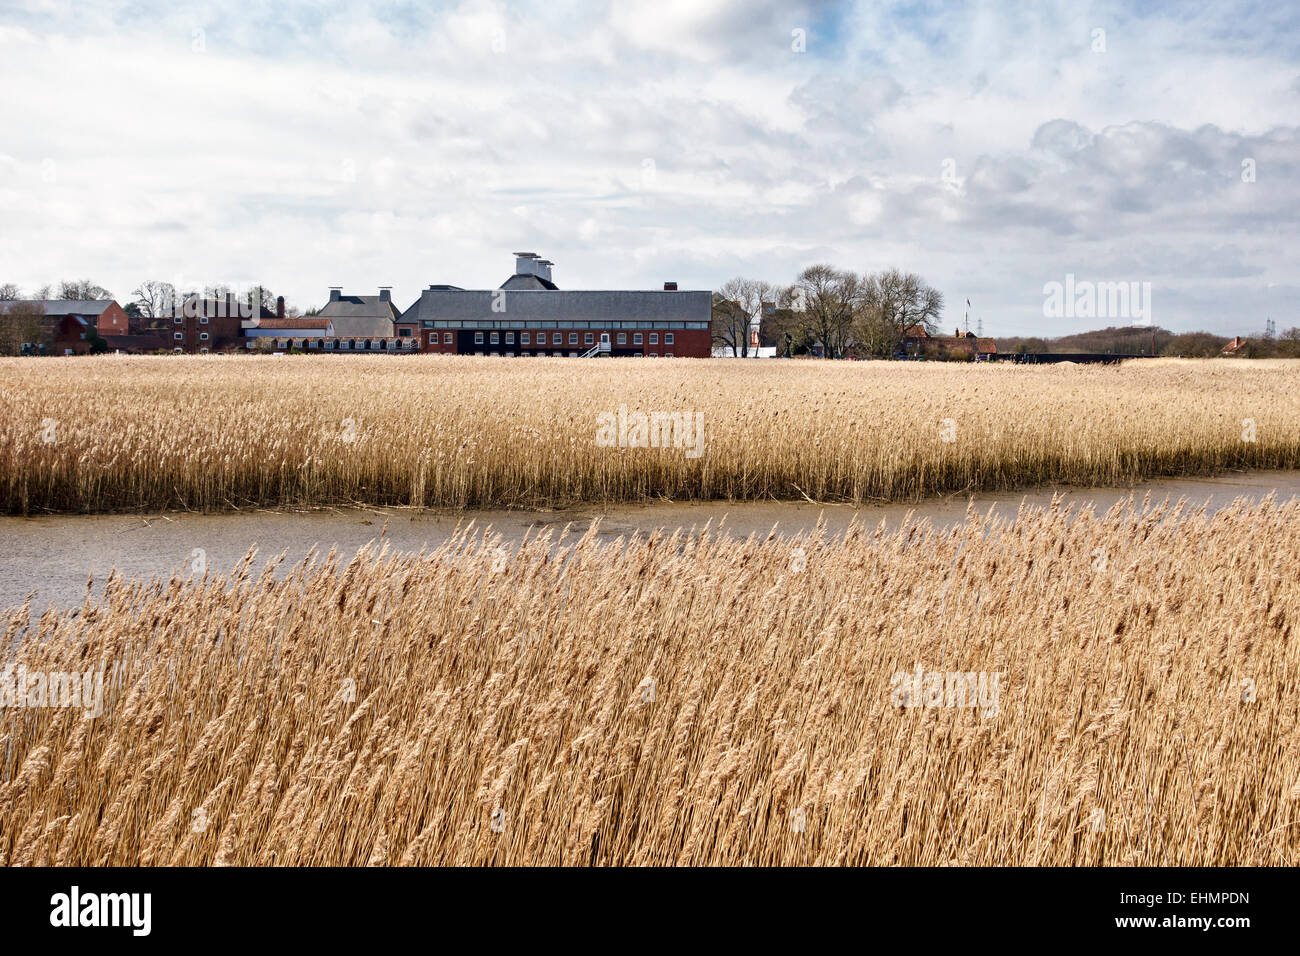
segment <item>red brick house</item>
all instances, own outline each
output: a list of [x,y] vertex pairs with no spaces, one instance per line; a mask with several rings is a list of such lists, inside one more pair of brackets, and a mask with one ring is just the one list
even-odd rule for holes
[[955,329],[953,336],[931,335],[922,323],[907,327],[902,338],[901,350],[908,355],[920,355],[930,358],[945,358],[956,352],[964,352],[972,358],[979,361],[989,360],[998,355],[995,340],[991,338],[980,338],[970,331],[962,333],[960,329]]
[[114,300],[37,300],[44,310],[46,316],[50,318],[76,317],[82,319],[87,327],[101,335],[129,335],[129,324],[127,315],[121,306]]
[[[173,351],[198,354],[243,348],[245,323],[255,320],[277,319],[277,313],[265,307],[253,307],[231,293],[220,299],[202,299],[195,295],[187,296],[177,304],[170,319],[170,343]],[[283,318],[283,297],[277,301],[278,317]]]
[[19,305],[39,313],[39,325],[43,329],[42,340],[23,344],[23,348],[32,352],[59,355],[85,354],[91,351],[96,342],[112,335],[126,335],[128,331],[128,318],[124,310],[114,300],[20,300],[20,302],[6,303],[0,306]]

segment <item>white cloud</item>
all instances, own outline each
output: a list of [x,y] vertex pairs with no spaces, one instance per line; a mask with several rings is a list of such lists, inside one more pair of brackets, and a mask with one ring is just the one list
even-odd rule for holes
[[[742,3],[731,0],[530,4],[467,0],[436,12],[416,4],[295,2],[256,6],[213,0],[197,7],[147,3],[26,3],[0,11],[0,280],[34,286],[89,275],[125,299],[141,279],[181,275],[269,285],[303,308],[322,302],[331,283],[362,289],[391,283],[403,305],[432,281],[487,287],[503,280],[514,248],[533,248],[555,260],[562,287],[714,287],[737,272],[784,282],[813,260],[864,270],[896,265],[921,272],[957,303],[971,296],[991,333],[1045,333],[1041,286],[1068,271],[1098,279],[1155,282],[1163,325],[1251,332],[1268,313],[1283,326],[1300,323],[1292,275],[1300,217],[1300,70],[1295,23],[1269,8],[1227,3],[1188,22],[1177,8],[1149,13],[1121,4],[948,4],[919,13],[916,4]],[[1092,28],[1107,29],[1106,53],[1090,50]],[[790,49],[793,28],[807,33],[807,53]],[[1256,182],[1241,182],[1242,159],[1255,160]]]

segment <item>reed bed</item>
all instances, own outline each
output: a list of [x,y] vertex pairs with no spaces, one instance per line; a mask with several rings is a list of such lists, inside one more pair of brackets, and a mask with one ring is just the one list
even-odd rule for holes
[[[959,491],[997,491],[1046,483],[1115,484],[1155,476],[1205,474],[1235,468],[1290,468],[1300,463],[1300,361],[1130,362],[1113,367],[705,360],[610,361],[418,356],[175,357],[0,359],[0,510],[10,513],[195,510],[350,503],[452,507],[538,507],[657,498],[724,499],[900,500]],[[705,439],[698,458],[679,448],[604,447],[597,443],[597,416],[624,407],[630,412],[701,414]]]
[[[716,528],[601,543],[595,535],[542,535],[505,550],[494,536],[465,530],[433,553],[396,556],[377,544],[353,556],[317,555],[288,570],[250,556],[227,576],[109,583],[75,611],[11,614],[5,640],[29,672],[103,670],[101,716],[67,708],[0,708],[0,865],[300,865],[515,864],[1296,865],[1300,856],[1300,642],[1290,639],[1300,613],[1300,503],[1268,500],[1209,513],[1180,504],[1123,503],[1104,514],[1024,507],[1012,523],[971,512],[965,524],[941,532],[924,525],[735,539]],[[894,674],[931,671],[1002,674],[997,708],[900,706]]]

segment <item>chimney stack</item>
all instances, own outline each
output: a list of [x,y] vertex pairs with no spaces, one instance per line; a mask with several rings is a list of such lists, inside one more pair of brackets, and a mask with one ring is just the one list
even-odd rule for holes
[[285,317],[285,300],[283,296],[277,296],[276,303],[276,317],[282,319]]
[[678,289],[677,282],[673,281],[665,281],[663,287],[664,291],[677,291]]
[[333,302],[339,301],[341,297],[341,287],[330,287],[330,301]]
[[539,259],[538,254],[531,252],[515,252],[516,262],[515,275],[537,275],[537,266],[535,260]]
[[391,287],[379,287],[379,298],[381,302],[391,302]]

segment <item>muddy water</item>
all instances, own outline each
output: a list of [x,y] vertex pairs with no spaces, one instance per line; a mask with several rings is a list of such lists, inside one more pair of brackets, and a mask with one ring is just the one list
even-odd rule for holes
[[[528,530],[569,525],[583,532],[596,517],[601,519],[599,533],[606,538],[658,529],[702,527],[707,521],[738,537],[772,530],[789,535],[813,527],[823,515],[832,534],[844,531],[855,517],[873,526],[883,519],[892,527],[910,514],[943,528],[963,520],[971,497],[954,496],[921,502],[852,506],[803,502],[667,503],[576,508],[544,512],[498,511],[415,513],[399,509],[320,510],[307,512],[261,511],[216,515],[178,513],[144,516],[60,516],[33,518],[0,517],[0,609],[20,604],[31,594],[33,610],[80,605],[89,576],[100,585],[114,566],[127,577],[166,575],[189,566],[196,549],[201,549],[210,570],[227,571],[254,546],[264,560],[287,550],[286,568],[315,548],[323,553],[336,546],[345,555],[382,536],[394,550],[414,552],[438,546],[460,525],[470,520],[501,534],[507,542],[518,541]],[[1207,479],[1160,480],[1116,489],[1040,488],[1025,492],[973,496],[978,510],[1013,517],[1022,502],[1044,506],[1057,492],[1076,505],[1092,502],[1100,511],[1133,494],[1187,499],[1197,506],[1207,502],[1214,511],[1241,497],[1257,499],[1276,491],[1280,500],[1300,496],[1300,471],[1238,473]]]

